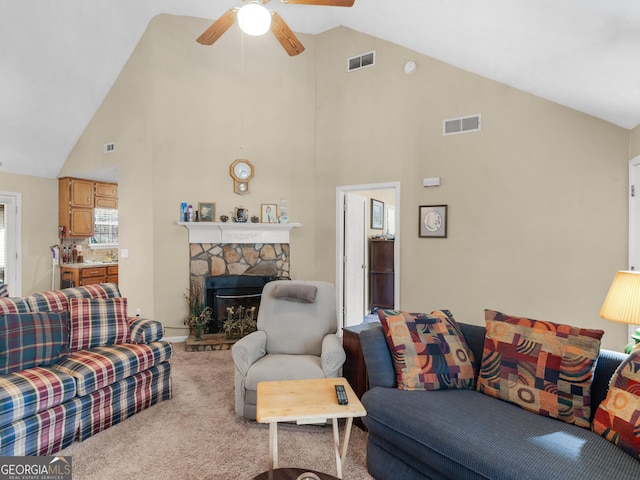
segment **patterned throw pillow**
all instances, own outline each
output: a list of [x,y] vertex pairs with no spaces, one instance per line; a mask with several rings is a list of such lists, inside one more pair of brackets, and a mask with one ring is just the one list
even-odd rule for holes
[[8,286],[7,284],[3,283],[1,284],[0,285],[0,298],[9,297]]
[[456,321],[449,310],[436,311],[429,314],[413,313],[391,310],[378,310],[378,314],[384,329],[387,342],[391,352],[396,371],[398,388],[405,390],[433,390],[453,388],[464,388],[473,389],[475,384],[476,363],[472,353],[468,346]]
[[70,346],[71,352],[95,347],[129,342],[130,332],[127,316],[127,298],[115,298],[107,299],[69,298],[70,316]]
[[600,404],[595,414],[592,426],[592,430],[612,442],[640,461],[640,348],[636,348],[620,365],[612,377],[606,399]]
[[0,374],[4,375],[34,367],[51,365],[69,355],[68,341],[69,337],[66,312],[40,312],[36,313],[26,313],[6,314],[0,316]]
[[554,418],[586,428],[590,428],[590,389],[596,360],[599,353],[600,341],[604,332],[600,330],[583,329],[555,323],[510,316],[491,310],[485,310],[486,334],[482,362],[478,382],[478,390],[489,395],[518,405],[525,409],[541,415]]

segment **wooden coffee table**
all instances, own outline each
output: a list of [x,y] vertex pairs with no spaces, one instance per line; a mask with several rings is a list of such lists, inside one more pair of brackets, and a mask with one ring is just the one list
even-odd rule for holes
[[[269,470],[277,468],[278,454],[277,426],[278,422],[290,422],[294,421],[298,424],[314,424],[325,423],[330,419],[332,420],[337,477],[342,479],[342,472],[347,450],[352,425],[354,417],[361,417],[366,415],[366,411],[345,378],[325,378],[321,379],[259,382],[257,386],[257,399],[256,420],[260,423],[269,423]],[[334,387],[338,384],[343,385],[348,397],[349,403],[345,405],[338,405]],[[346,418],[346,423],[343,440],[341,446],[338,424],[339,418]]]

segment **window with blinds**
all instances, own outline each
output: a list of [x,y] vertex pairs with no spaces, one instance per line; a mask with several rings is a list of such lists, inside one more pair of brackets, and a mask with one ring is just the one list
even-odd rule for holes
[[94,236],[91,238],[90,243],[95,246],[100,245],[108,245],[112,246],[118,244],[118,209],[96,208],[94,210]]

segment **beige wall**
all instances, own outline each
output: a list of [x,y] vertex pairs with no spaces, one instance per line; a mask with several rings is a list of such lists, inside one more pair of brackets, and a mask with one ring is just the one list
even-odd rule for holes
[[[188,279],[187,229],[176,225],[180,202],[216,201],[219,216],[242,204],[257,215],[261,203],[277,203],[280,197],[287,197],[290,219],[304,224],[292,234],[292,276],[335,281],[335,192],[337,186],[401,181],[401,275],[402,307],[413,311],[449,307],[460,321],[482,324],[484,308],[607,330],[603,346],[620,349],[627,342],[626,327],[599,320],[598,311],[614,272],[626,266],[627,238],[626,193],[629,131],[457,69],[395,45],[339,27],[316,37],[300,35],[307,49],[303,55],[289,59],[272,36],[245,39],[243,54],[240,34],[235,26],[212,47],[202,47],[193,40],[209,25],[207,20],[164,15],[156,17],[64,167],[62,174],[103,166],[102,143],[115,140],[117,150],[108,161],[117,163],[120,187],[121,247],[129,249],[130,259],[121,259],[122,290],[132,305],[169,326],[168,335],[182,334],[183,295]],[[449,239],[418,239],[416,217],[419,204],[449,204]],[[234,195],[227,167],[235,158],[249,158],[257,169],[248,196]],[[483,116],[482,132],[442,137],[442,119],[477,113]],[[376,66],[347,74],[346,57],[376,49]],[[425,190],[420,179],[429,176],[442,176],[442,186]],[[402,65],[411,58],[419,68],[413,76],[404,75]]]
[[[57,235],[58,215],[57,203],[58,191],[58,180],[37,177],[0,173],[0,191],[5,192],[21,193],[22,213],[21,217],[22,227],[22,294],[27,295],[32,293],[51,289],[52,273],[52,257],[49,247],[58,243]],[[55,287],[59,287],[59,280],[56,274]]]
[[[460,321],[483,324],[483,308],[606,330],[603,345],[620,349],[627,341],[625,326],[599,320],[598,311],[615,271],[626,266],[627,246],[627,186],[628,134],[626,130],[452,67],[403,48],[340,27],[317,37],[318,88],[316,170],[327,184],[318,189],[318,204],[334,202],[334,186],[401,180],[401,307],[415,312],[448,307]],[[449,204],[448,239],[418,239],[416,212],[421,204]],[[482,113],[482,132],[442,137],[442,119]],[[376,67],[346,73],[346,57],[376,50]],[[319,229],[333,232],[335,221],[331,209],[317,215]],[[422,177],[442,176],[441,187],[422,188]],[[403,74],[403,65],[407,60],[415,60],[419,68],[413,76]],[[327,264],[325,275],[330,278],[332,264]]]

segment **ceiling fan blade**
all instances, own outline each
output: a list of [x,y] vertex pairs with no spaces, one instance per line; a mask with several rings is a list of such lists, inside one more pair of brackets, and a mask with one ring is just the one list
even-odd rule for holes
[[305,48],[293,32],[282,18],[277,12],[271,12],[272,18],[271,29],[277,39],[289,55],[290,56],[295,56],[303,52]]
[[355,0],[279,0],[283,3],[288,4],[303,4],[308,5],[329,6],[350,7],[354,4]]
[[203,45],[211,45],[221,37],[231,26],[235,22],[237,10],[236,8],[232,8],[219,17],[214,23],[197,38],[197,42]]

